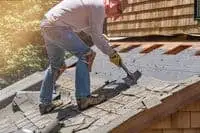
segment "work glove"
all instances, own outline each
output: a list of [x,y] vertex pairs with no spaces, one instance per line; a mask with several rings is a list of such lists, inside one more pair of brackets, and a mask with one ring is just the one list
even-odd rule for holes
[[111,62],[117,66],[120,67],[122,60],[119,54],[115,51],[114,53],[109,56],[110,60],[110,62]]

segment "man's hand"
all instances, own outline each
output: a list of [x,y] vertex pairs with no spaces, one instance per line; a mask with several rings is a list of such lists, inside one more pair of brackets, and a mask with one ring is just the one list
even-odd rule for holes
[[109,56],[110,60],[110,62],[111,62],[117,66],[119,67],[120,65],[122,60],[120,56],[117,52],[114,52],[113,54]]

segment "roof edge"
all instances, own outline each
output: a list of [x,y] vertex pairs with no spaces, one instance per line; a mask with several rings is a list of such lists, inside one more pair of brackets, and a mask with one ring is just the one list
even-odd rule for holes
[[153,108],[146,110],[137,114],[137,110],[133,111],[127,113],[119,118],[115,119],[114,121],[109,124],[105,125],[105,126],[94,131],[91,131],[96,133],[109,132],[119,133],[126,132],[131,132],[138,133],[151,125],[152,122],[155,122],[160,120],[165,117],[170,115],[170,114],[174,113],[185,106],[194,102],[200,99],[200,76],[198,76],[199,80],[190,84],[186,86],[181,90],[174,93],[170,96],[162,101],[162,104],[158,105]]
[[38,87],[36,86],[40,86],[43,79],[43,73],[45,72],[36,72],[32,74],[21,80],[20,80],[17,82],[1,90],[0,91],[0,109],[4,108],[5,107],[12,102],[12,101],[14,97],[18,91],[30,90],[34,90],[36,91]]
[[159,35],[155,34],[142,36],[119,36],[117,37],[107,36],[107,38],[110,42],[123,41],[123,42],[126,41],[150,41],[148,42],[155,41],[164,41],[168,42],[173,41],[199,41],[200,39],[200,34],[195,34],[196,33],[192,34],[175,34],[163,35]]

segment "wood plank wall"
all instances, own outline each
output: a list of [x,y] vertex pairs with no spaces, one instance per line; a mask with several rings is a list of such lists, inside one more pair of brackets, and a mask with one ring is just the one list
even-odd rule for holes
[[142,132],[143,133],[200,133],[200,101],[198,101],[194,103],[181,109],[175,113],[167,117],[160,121],[153,124],[152,122],[152,124],[149,128]]
[[194,33],[200,33],[200,23],[196,20],[194,20],[194,0],[122,0],[123,2],[123,15],[118,18],[117,20],[113,20],[109,18],[107,20],[107,32],[108,36],[135,36],[156,35],[165,35],[178,34],[185,33],[183,34]]

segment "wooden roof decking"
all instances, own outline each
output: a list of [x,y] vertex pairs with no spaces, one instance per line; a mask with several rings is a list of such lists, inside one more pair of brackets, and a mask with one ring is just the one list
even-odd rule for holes
[[[94,63],[93,70],[91,74],[91,79],[92,91],[96,93],[102,93],[106,95],[107,101],[94,107],[88,109],[84,111],[79,111],[77,108],[74,96],[74,69],[70,69],[63,74],[57,82],[62,93],[66,103],[63,107],[58,109],[47,115],[41,116],[39,115],[37,103],[33,99],[37,101],[39,97],[39,93],[34,93],[27,94],[19,93],[15,100],[21,111],[13,113],[10,106],[1,110],[0,116],[1,120],[0,132],[4,133],[10,131],[16,131],[23,128],[38,130],[44,130],[58,118],[64,125],[60,130],[61,133],[73,132],[84,133],[92,132],[99,133],[111,131],[114,132],[124,132],[133,131],[136,133],[146,127],[152,122],[172,113],[184,105],[199,99],[200,93],[200,60],[199,62],[200,56],[195,55],[199,48],[198,42],[176,42],[172,43],[162,42],[132,42],[124,44],[126,42],[114,42],[114,45],[118,45],[115,49],[120,52],[124,62],[133,73],[136,69],[142,72],[142,76],[138,79],[138,83],[129,87],[123,79],[127,75],[120,69],[110,63],[109,62],[107,57],[97,50],[98,55]],[[178,47],[183,45],[190,46],[191,47]],[[171,55],[169,51],[173,51]],[[131,45],[136,45],[136,47]]]

